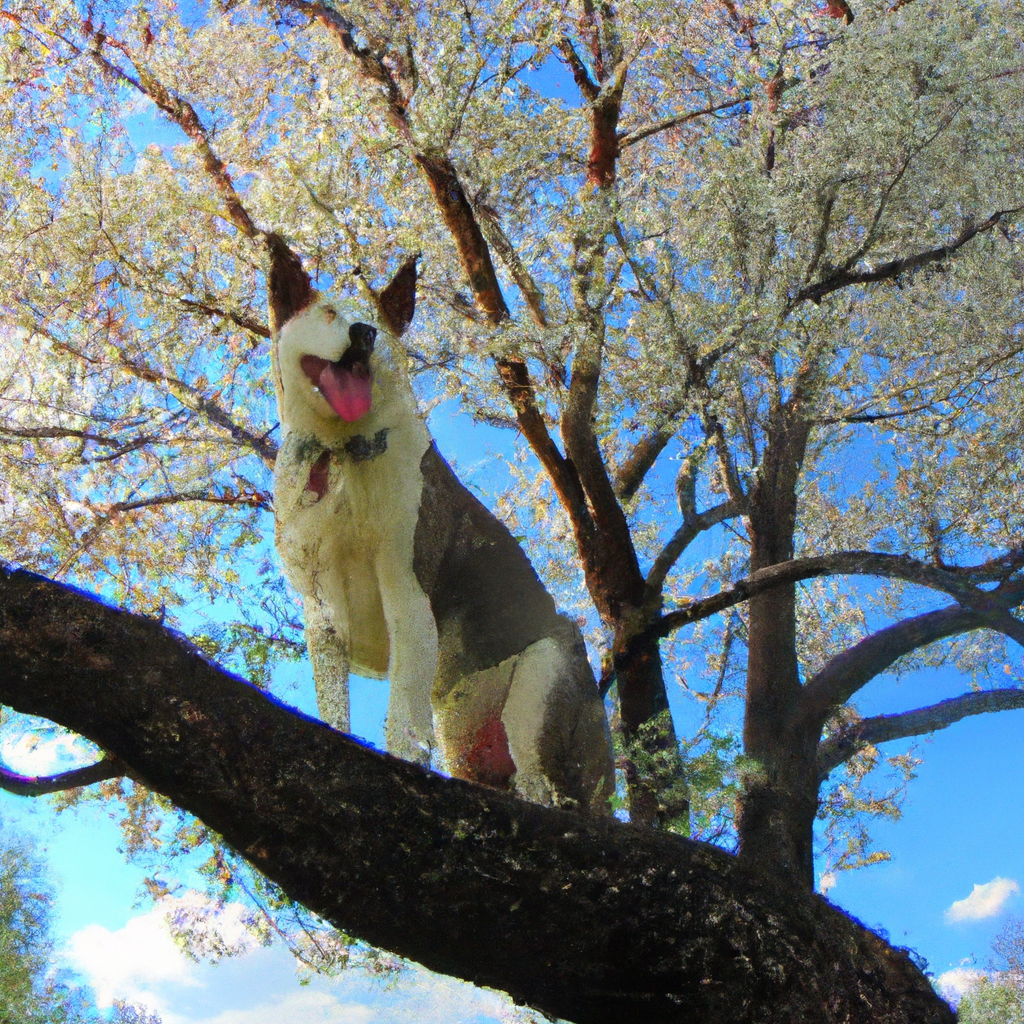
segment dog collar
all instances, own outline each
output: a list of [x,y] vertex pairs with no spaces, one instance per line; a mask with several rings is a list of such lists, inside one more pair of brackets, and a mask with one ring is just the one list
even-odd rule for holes
[[355,435],[338,447],[329,447],[323,444],[314,436],[307,435],[298,439],[296,446],[296,459],[301,463],[318,461],[325,453],[342,461],[350,460],[355,463],[368,461],[386,453],[389,428],[381,428],[371,438],[364,435]]

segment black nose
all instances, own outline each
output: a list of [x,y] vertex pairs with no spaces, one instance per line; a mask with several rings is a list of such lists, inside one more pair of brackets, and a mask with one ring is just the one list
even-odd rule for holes
[[355,349],[367,356],[373,351],[377,331],[373,326],[358,322],[351,325],[349,330],[350,350]]

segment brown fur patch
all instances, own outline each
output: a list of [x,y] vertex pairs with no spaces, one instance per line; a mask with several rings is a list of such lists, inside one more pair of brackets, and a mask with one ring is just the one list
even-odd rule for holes
[[329,471],[331,455],[330,451],[324,451],[310,468],[309,477],[305,489],[316,494],[318,500],[323,498],[328,486]]
[[469,780],[503,790],[509,790],[512,775],[516,772],[516,766],[511,756],[506,730],[499,716],[494,716],[487,720],[474,738],[474,744],[464,758],[465,777]]

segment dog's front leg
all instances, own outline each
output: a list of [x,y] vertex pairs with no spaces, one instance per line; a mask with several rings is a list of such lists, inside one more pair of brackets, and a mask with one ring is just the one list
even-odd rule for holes
[[429,600],[410,571],[397,569],[388,559],[382,559],[377,568],[384,613],[389,634],[390,652],[388,671],[390,693],[385,732],[387,751],[404,759],[429,766],[435,744],[431,698],[438,656],[437,630]]
[[335,610],[314,596],[306,596],[303,601],[306,620],[305,637],[313,673],[319,714],[324,722],[341,732],[350,733],[349,654],[347,643],[348,624],[339,621]]

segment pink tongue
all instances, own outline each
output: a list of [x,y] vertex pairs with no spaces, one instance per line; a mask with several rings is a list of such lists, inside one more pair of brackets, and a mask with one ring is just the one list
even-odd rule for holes
[[318,382],[320,390],[334,411],[346,422],[355,422],[367,414],[371,407],[371,382],[368,371],[362,365],[350,370],[328,363],[321,372]]

